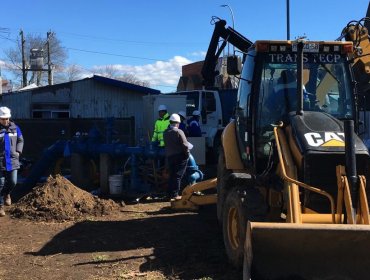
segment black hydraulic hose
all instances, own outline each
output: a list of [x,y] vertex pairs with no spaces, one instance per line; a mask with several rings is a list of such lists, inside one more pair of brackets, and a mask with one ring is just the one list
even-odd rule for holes
[[300,40],[297,44],[297,95],[297,109],[296,114],[299,115],[303,115],[303,88],[302,84],[303,78],[303,54],[304,42]]
[[345,143],[345,154],[346,170],[346,174],[348,179],[352,201],[353,208],[355,214],[358,205],[359,195],[359,188],[357,172],[356,163],[355,143],[354,122],[353,120],[344,120]]

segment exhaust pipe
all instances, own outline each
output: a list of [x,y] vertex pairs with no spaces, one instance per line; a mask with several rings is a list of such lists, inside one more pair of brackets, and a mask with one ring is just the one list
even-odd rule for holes
[[353,210],[352,212],[354,216],[352,221],[356,222],[356,210],[358,206],[359,192],[359,188],[356,163],[355,143],[354,124],[354,120],[344,120],[345,146],[345,163],[346,175],[348,179],[352,201]]
[[303,79],[303,56],[304,40],[301,39],[297,41],[297,108],[296,115],[303,115],[303,84],[302,86]]

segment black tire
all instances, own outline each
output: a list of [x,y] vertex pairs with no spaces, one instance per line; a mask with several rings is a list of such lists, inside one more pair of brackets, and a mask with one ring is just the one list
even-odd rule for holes
[[221,146],[219,153],[218,163],[217,168],[217,218],[220,225],[222,225],[223,216],[222,213],[223,206],[227,192],[227,181],[231,173],[231,171],[227,169],[226,168],[224,152]]
[[252,187],[243,190],[242,188],[234,188],[230,190],[226,198],[223,208],[223,234],[225,249],[229,260],[234,267],[241,269],[243,265],[244,251],[244,247],[247,225],[248,221],[265,221],[267,212],[266,204],[264,203],[263,198],[258,189]]

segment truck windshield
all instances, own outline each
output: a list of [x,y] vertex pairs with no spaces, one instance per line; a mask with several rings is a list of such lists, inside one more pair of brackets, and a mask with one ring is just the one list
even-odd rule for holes
[[181,92],[172,93],[170,94],[178,95],[182,95],[186,96],[186,112],[187,116],[191,116],[194,110],[200,110],[199,105],[199,91],[183,91]]
[[[324,54],[320,53],[304,53],[303,85],[304,111],[319,111],[326,112],[339,119],[347,119],[353,117],[353,90],[352,92],[348,63],[345,55],[328,53]],[[282,119],[285,114],[291,111],[295,111],[297,107],[296,95],[297,83],[296,77],[297,71],[297,64],[292,58],[292,54],[280,54],[262,54],[263,63],[260,87],[259,104],[259,119],[262,123],[257,126],[261,126],[273,123]]]

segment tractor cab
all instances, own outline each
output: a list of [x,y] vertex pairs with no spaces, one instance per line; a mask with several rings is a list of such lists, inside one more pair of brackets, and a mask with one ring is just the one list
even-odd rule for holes
[[[290,122],[289,112],[299,112],[299,99],[302,98],[303,112],[313,111],[328,114],[339,120],[350,119],[355,119],[356,113],[354,98],[354,91],[348,56],[352,51],[352,44],[348,42],[305,42],[303,50],[303,61],[302,74],[297,67],[298,56],[296,43],[292,41],[257,41],[246,56],[238,92],[238,109],[236,117],[239,139],[245,140],[239,143],[245,164],[249,166],[254,166],[256,173],[260,173],[265,169],[268,158],[271,153],[271,141],[273,137],[273,127],[281,121],[287,126]],[[302,82],[302,94],[297,82],[299,78]],[[318,141],[314,137],[311,141]]]

